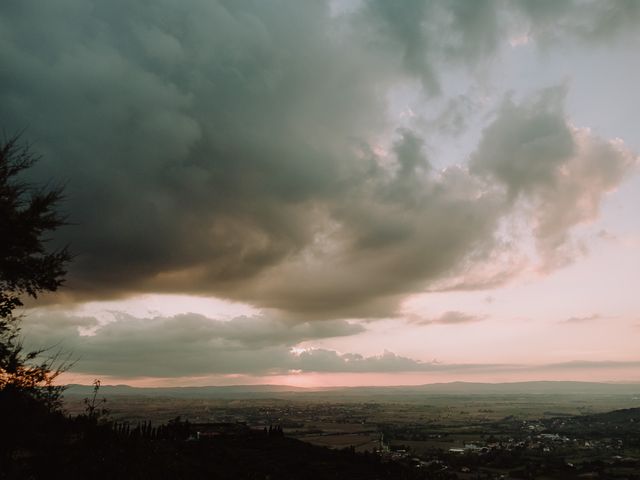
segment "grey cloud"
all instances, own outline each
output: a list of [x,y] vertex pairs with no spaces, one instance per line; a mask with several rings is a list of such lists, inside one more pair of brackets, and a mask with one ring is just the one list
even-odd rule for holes
[[384,100],[376,93],[387,81],[384,75],[371,75],[373,57],[358,54],[357,46],[349,50],[327,36],[332,27],[328,9],[321,3],[290,2],[279,9],[260,2],[160,1],[149,7],[139,2],[88,2],[77,0],[54,6],[34,1],[2,3],[3,65],[11,65],[1,83],[5,128],[30,126],[28,135],[35,140],[44,158],[36,172],[43,181],[53,177],[67,181],[68,214],[79,227],[66,228],[58,242],[71,242],[78,256],[72,267],[69,286],[77,294],[118,294],[132,290],[195,291],[223,294],[238,289],[238,284],[301,250],[318,234],[312,209],[340,196],[370,168],[351,154],[352,139],[364,138],[375,127],[384,124]]
[[584,130],[574,130],[574,139],[577,153],[567,161],[557,173],[554,183],[549,185],[534,198],[537,209],[534,217],[535,223],[534,232],[538,241],[538,248],[542,251],[548,269],[563,265],[568,258],[562,248],[568,242],[570,229],[575,225],[591,221],[597,218],[603,196],[607,193],[616,189],[629,174],[637,168],[637,157],[623,146],[622,141],[606,141]]
[[78,359],[72,370],[106,375],[141,376],[175,376],[214,373],[265,373],[290,369],[293,357],[290,347],[306,340],[354,335],[365,331],[363,326],[342,320],[296,323],[262,317],[238,317],[228,321],[219,321],[195,314],[184,314],[171,317],[137,318],[127,314],[114,312],[112,321],[102,324],[89,335],[82,335],[78,327],[97,326],[97,320],[65,314],[31,314],[25,319],[24,330],[30,348],[46,348],[54,345]]
[[418,164],[426,168],[429,162],[416,158],[416,138],[404,132],[396,147],[399,167],[395,173],[384,172],[368,178],[366,183],[352,189],[349,196],[340,204],[331,205],[327,227],[329,236],[322,238],[301,256],[291,259],[248,286],[249,292],[262,303],[278,309],[339,316],[379,316],[393,313],[400,297],[409,292],[422,290],[428,281],[436,279],[472,253],[482,256],[493,248],[495,227],[504,210],[501,196],[492,191],[482,191],[483,185],[461,168],[453,167],[441,172],[435,172],[428,168],[417,169]]
[[358,354],[340,354],[334,351],[321,349],[315,349],[302,352],[293,358],[294,369],[310,372],[356,372],[360,373],[371,372],[387,372],[410,371],[423,370],[425,366],[430,365],[386,351],[382,355],[366,357]]
[[621,35],[633,36],[637,38],[637,26],[640,19],[640,6],[636,0],[624,0],[612,2],[571,0],[561,2],[550,0],[534,1],[518,0],[512,3],[517,13],[522,14],[528,23],[529,32],[543,47],[567,38],[571,38],[595,44],[609,41]]
[[[151,292],[177,292],[216,295],[275,309],[295,320],[392,315],[404,294],[421,291],[450,272],[491,258],[501,244],[495,231],[512,208],[501,189],[504,184],[514,192],[535,193],[535,203],[545,210],[536,220],[536,233],[544,250],[556,252],[572,226],[595,215],[602,192],[615,186],[627,170],[619,149],[588,134],[570,130],[552,99],[545,106],[506,104],[475,157],[475,171],[459,165],[438,172],[424,152],[419,132],[399,130],[388,167],[369,144],[380,132],[390,130],[386,95],[397,80],[417,77],[437,90],[437,69],[451,61],[464,64],[493,53],[502,31],[498,2],[366,2],[356,13],[333,15],[327,3],[193,0],[125,1],[70,0],[55,3],[30,0],[4,0],[0,6],[0,62],[4,67],[0,82],[4,128],[10,131],[29,126],[27,134],[44,158],[32,173],[35,180],[59,179],[67,184],[66,210],[75,226],[66,227],[54,241],[69,244],[78,256],[71,266],[66,292],[73,300]],[[553,169],[559,165],[578,176],[578,180],[559,178]],[[520,146],[506,140],[509,133],[529,146]],[[533,146],[521,129],[532,127]],[[513,146],[518,153],[514,160],[503,152]],[[549,157],[543,162],[528,149]]]
[[400,356],[386,350],[382,355],[367,357],[355,354],[340,354],[334,351],[320,350],[309,350],[299,355],[296,365],[303,371],[324,372],[375,372],[380,373],[387,372],[457,372],[461,373],[502,372],[527,372],[558,370],[592,370],[612,368],[632,369],[640,367],[640,361],[576,361],[534,365],[516,364],[452,364],[436,362],[423,362]]
[[425,362],[402,356],[386,350],[380,355],[368,356],[350,353],[341,354],[335,351],[320,349],[312,349],[293,356],[292,363],[293,369],[305,372],[361,373],[421,372],[476,371],[493,371],[497,369],[509,369],[515,366],[503,364],[448,364],[435,361]]
[[419,316],[413,316],[409,317],[409,321],[414,324],[427,326],[428,325],[452,325],[474,323],[486,320],[487,317],[482,315],[475,315],[457,311],[449,311],[444,313],[440,316],[435,318],[426,318]]
[[543,365],[538,367],[542,370],[583,370],[616,368],[630,368],[635,369],[640,367],[640,361],[586,361],[579,360],[575,361],[556,363]]
[[618,240],[618,236],[611,232],[605,229],[602,229],[597,232],[596,237],[601,240],[606,241],[616,241]]
[[85,328],[93,328],[103,336],[133,335],[140,342],[145,340],[146,331],[171,338],[175,337],[178,343],[206,342],[211,341],[246,347],[259,347],[279,345],[294,345],[306,340],[354,335],[366,331],[362,325],[344,320],[332,320],[321,322],[295,322],[263,316],[242,316],[227,320],[215,320],[199,314],[188,313],[167,317],[138,318],[122,312],[111,312],[112,321],[99,321],[93,316],[78,316],[62,313],[32,313],[26,318],[25,327],[32,341],[47,341],[59,336],[61,341],[72,331]]
[[426,122],[426,127],[434,130],[441,135],[447,135],[455,137],[459,137],[467,129],[469,121],[479,109],[479,104],[468,95],[458,95],[447,100],[441,112],[433,119]]
[[441,2],[431,2],[423,0],[414,0],[403,2],[389,2],[382,0],[368,0],[360,13],[360,19],[366,26],[365,31],[370,31],[370,41],[373,48],[389,49],[394,56],[402,59],[401,65],[408,72],[418,77],[427,91],[434,93],[440,93],[440,79],[438,67],[441,62],[473,64],[491,55],[496,51],[502,31],[498,19],[498,3],[492,0],[481,0],[472,2],[456,0]]
[[[373,48],[390,51],[393,57],[402,58],[400,66],[420,79],[426,90],[432,93],[441,93],[441,64],[461,64],[467,67],[474,67],[494,57],[512,34],[525,34],[543,48],[568,40],[587,43],[591,46],[606,43],[620,36],[639,38],[637,26],[640,21],[640,7],[636,0],[624,0],[613,2],[569,0],[564,1],[548,0],[533,1],[527,0],[474,0],[446,0],[435,2],[427,0],[413,0],[402,2],[390,2],[383,0],[366,0],[358,17],[367,28],[362,29],[369,32],[369,42]],[[518,26],[522,31],[513,31],[514,26]]]
[[593,315],[577,317],[579,316],[570,317],[566,319],[559,322],[559,323],[564,324],[582,324],[592,322],[604,318],[598,314],[591,314]]
[[306,350],[296,353],[290,347],[307,339],[356,334],[363,330],[362,326],[341,321],[294,324],[269,319],[240,317],[227,322],[213,320],[196,314],[188,314],[171,317],[139,318],[124,314],[115,314],[115,320],[102,326],[91,335],[79,335],[78,327],[87,325],[87,318],[62,315],[55,317],[32,314],[25,323],[25,332],[30,345],[37,347],[59,340],[58,346],[64,351],[70,351],[78,360],[72,368],[75,372],[128,377],[166,377],[213,374],[280,374],[292,371],[315,372],[387,372],[444,370],[475,367],[471,366],[447,366],[432,362],[422,362],[385,351],[382,355],[368,357],[351,353],[342,354],[331,350],[317,349]]
[[565,119],[561,101],[564,96],[564,89],[555,88],[544,91],[542,94],[519,105],[514,104],[508,97],[501,107],[494,121],[484,130],[482,139],[471,160],[471,170],[479,174],[490,173],[507,186],[512,196],[552,183],[559,167],[568,160],[574,152],[575,145],[571,130]]
[[25,317],[26,330],[28,333],[29,341],[34,344],[34,348],[49,348],[55,343],[61,342],[68,336],[73,336],[77,335],[79,330],[86,329],[93,329],[99,327],[100,323],[95,317],[89,316],[73,316],[65,314],[55,313],[45,315],[33,314]]
[[386,351],[382,354],[368,357],[351,353],[341,354],[335,351],[320,349],[306,350],[299,354],[290,354],[287,364],[288,370],[280,369],[272,370],[272,373],[282,373],[286,371],[343,373],[382,373],[405,372],[424,372],[436,373],[441,372],[471,373],[528,372],[562,370],[592,370],[611,368],[636,368],[640,365],[640,361],[576,361],[537,365],[513,364],[459,364],[443,363],[435,361],[425,362],[400,356],[392,352]]
[[[362,21],[368,26],[373,22],[372,37],[372,48],[388,47],[393,49],[394,56],[399,55],[402,60],[402,64],[407,70],[421,78],[423,85],[433,91],[440,91],[439,80],[430,59],[428,58],[429,50],[425,48],[430,39],[427,31],[423,27],[422,21],[431,9],[429,3],[419,0],[415,0],[407,2],[387,2],[374,0],[367,3]],[[391,40],[389,45],[374,39],[380,37]]]
[[532,218],[533,230],[544,270],[556,268],[570,262],[575,254],[575,248],[571,248],[570,229],[576,225],[593,220],[597,217],[603,196],[617,187],[637,165],[637,157],[619,141],[606,141],[596,136],[586,129],[578,129],[570,124],[563,110],[564,89],[555,87],[544,91],[518,105],[507,99],[499,110],[493,123],[486,128],[481,141],[470,162],[471,171],[480,175],[488,175],[504,185],[512,202],[520,200],[526,204]]

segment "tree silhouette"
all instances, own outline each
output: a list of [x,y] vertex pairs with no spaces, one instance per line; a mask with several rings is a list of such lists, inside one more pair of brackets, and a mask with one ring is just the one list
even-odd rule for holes
[[65,224],[65,220],[56,209],[63,196],[63,189],[59,187],[40,187],[22,180],[20,175],[38,160],[28,144],[20,143],[20,136],[16,135],[0,142],[0,409],[6,412],[27,404],[37,404],[49,411],[58,407],[61,389],[52,382],[65,368],[57,354],[44,360],[38,360],[45,350],[27,351],[23,348],[20,324],[21,316],[14,314],[15,309],[23,305],[22,300],[25,296],[36,298],[40,292],[54,291],[62,284],[66,273],[65,267],[70,258],[68,248],[48,252],[46,235]]

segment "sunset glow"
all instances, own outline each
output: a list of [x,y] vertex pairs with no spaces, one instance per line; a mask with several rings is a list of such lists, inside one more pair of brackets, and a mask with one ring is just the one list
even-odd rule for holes
[[7,3],[0,18],[2,131],[22,132],[42,158],[26,175],[33,184],[64,183],[65,199],[61,207],[70,222],[51,237],[50,247],[69,245],[74,254],[63,289],[26,303],[23,334],[29,347],[57,347],[78,359],[59,382],[164,386],[272,384],[312,387],[544,380],[640,382],[640,132],[638,128],[640,69],[640,9],[631,1],[603,13],[605,2],[473,2],[399,2],[361,1],[275,2],[158,1],[146,8],[86,0]]

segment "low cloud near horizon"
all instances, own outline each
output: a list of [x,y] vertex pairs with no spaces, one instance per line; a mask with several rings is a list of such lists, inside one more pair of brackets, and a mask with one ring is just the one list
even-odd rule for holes
[[76,373],[135,379],[141,377],[150,378],[193,377],[211,375],[262,375],[271,376],[310,373],[451,373],[460,374],[574,371],[593,369],[632,369],[640,366],[640,361],[596,361],[580,360],[547,364],[451,363],[417,360],[385,350],[381,354],[370,356],[321,348],[294,348],[300,343],[310,339],[357,335],[364,329],[360,325],[342,321],[308,322],[294,325],[277,320],[262,318],[240,317],[225,321],[214,320],[197,314],[184,314],[171,317],[138,318],[122,313],[112,312],[112,319],[108,323],[89,316],[31,314],[25,320],[25,334],[31,348],[52,347],[71,354],[76,361],[72,369]]

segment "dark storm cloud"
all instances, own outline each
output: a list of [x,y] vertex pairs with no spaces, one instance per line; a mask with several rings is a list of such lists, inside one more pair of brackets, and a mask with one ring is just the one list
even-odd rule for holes
[[57,3],[10,1],[2,5],[2,64],[12,66],[3,72],[1,93],[5,122],[14,127],[29,125],[29,137],[35,139],[45,158],[38,166],[42,180],[51,177],[67,181],[68,211],[77,228],[67,228],[61,241],[71,241],[78,256],[73,265],[70,285],[75,291],[120,293],[135,290],[200,291],[232,295],[245,280],[297,253],[314,240],[320,229],[314,210],[341,196],[371,168],[370,162],[355,160],[351,144],[383,124],[384,104],[376,89],[385,87],[385,75],[372,77],[372,58],[358,55],[357,49],[344,49],[333,35],[328,10],[321,2],[291,2],[278,6],[261,2],[162,1],[149,5],[138,2],[90,2],[77,0]]
[[[325,2],[184,0],[176,1],[4,0],[0,7],[0,99],[3,127],[11,131],[28,126],[27,135],[44,157],[32,174],[36,180],[56,179],[67,183],[65,209],[75,224],[61,231],[57,243],[70,243],[78,256],[71,266],[67,291],[74,299],[148,292],[180,292],[217,295],[280,310],[294,319],[381,316],[393,313],[404,294],[422,290],[452,270],[488,260],[502,244],[496,233],[502,219],[514,209],[513,197],[524,196],[538,209],[533,214],[540,249],[557,265],[557,251],[566,244],[569,228],[595,215],[602,194],[618,184],[631,162],[624,150],[570,127],[555,99],[524,105],[506,102],[474,155],[472,173],[464,165],[436,171],[417,132],[400,130],[388,160],[375,153],[375,137],[389,130],[386,94],[398,79],[419,79],[432,93],[438,90],[442,65],[472,65],[494,54],[505,34],[501,1],[403,2],[366,1],[358,11],[335,15]],[[537,28],[551,21],[544,12],[523,7],[505,7],[508,15],[524,15]],[[625,29],[628,22],[616,13],[606,27],[591,26],[592,32]],[[471,283],[478,285],[510,277],[501,271]],[[564,179],[559,172],[564,168],[577,177]],[[446,121],[461,126],[463,118]]]

